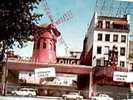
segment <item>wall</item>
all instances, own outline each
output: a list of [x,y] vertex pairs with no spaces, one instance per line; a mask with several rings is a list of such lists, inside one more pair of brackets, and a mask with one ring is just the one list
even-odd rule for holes
[[[99,31],[94,31],[94,35],[93,50],[93,59],[94,57],[95,55],[95,58],[101,58],[99,59],[104,58],[106,59],[104,60],[108,60],[108,55],[105,55],[106,50],[105,52],[105,46],[109,46],[110,51],[111,50],[114,44],[118,49],[118,66],[120,66],[120,61],[124,61],[125,63],[125,68],[127,66],[127,62],[125,61],[127,61],[128,51],[127,40],[128,34],[126,33],[113,32]],[[126,53],[125,51],[125,56],[121,56],[120,53],[120,47],[125,47],[126,51],[125,49]],[[97,41],[98,35],[98,33],[102,33],[103,35],[103,40],[101,41]],[[126,35],[126,42],[125,43],[121,43],[121,35]],[[102,54],[97,54],[97,46],[101,46],[102,48]],[[105,34],[110,34],[110,42],[106,42],[105,39]],[[118,42],[113,42],[113,36],[114,34],[118,35]],[[93,60],[93,66],[97,65],[95,64],[97,63]]]

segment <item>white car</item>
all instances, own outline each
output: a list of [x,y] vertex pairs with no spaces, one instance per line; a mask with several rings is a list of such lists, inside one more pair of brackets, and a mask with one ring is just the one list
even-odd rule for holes
[[18,90],[11,91],[12,96],[13,95],[26,96],[36,96],[36,92],[35,89],[29,88],[21,88]]
[[126,99],[121,99],[124,100],[133,100],[133,94],[131,93],[132,94],[128,94]]
[[79,93],[73,92],[68,93],[70,94],[63,94],[62,96],[64,100],[68,99],[72,99],[81,100],[83,99],[83,95],[82,97]]
[[91,100],[113,100],[113,98],[106,94],[100,94],[97,96],[93,96],[92,95]]

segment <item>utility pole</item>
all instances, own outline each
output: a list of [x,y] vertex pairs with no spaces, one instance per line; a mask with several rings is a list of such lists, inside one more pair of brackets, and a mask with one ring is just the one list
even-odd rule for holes
[[91,70],[89,77],[89,98],[91,98],[93,91],[93,72]]
[[7,89],[6,90],[7,86],[7,80],[8,74],[7,65],[8,61],[7,63],[8,59],[7,54],[4,53],[3,61],[1,62],[3,62],[2,75],[2,95],[5,96],[6,95]]

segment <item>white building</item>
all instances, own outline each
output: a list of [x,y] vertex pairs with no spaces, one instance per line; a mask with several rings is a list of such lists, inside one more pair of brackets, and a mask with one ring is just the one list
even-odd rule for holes
[[[116,64],[119,67],[126,67],[128,66],[127,62],[128,58],[128,43],[129,25],[130,25],[129,16],[125,16],[121,18],[116,17],[100,16],[94,15],[90,24],[88,28],[87,33],[84,40],[84,44],[83,51],[81,55],[81,64],[96,66],[104,66],[108,65],[110,59],[109,58],[109,51],[112,50],[113,46],[115,46],[117,51],[118,51],[117,58],[118,58]],[[86,58],[90,60],[85,60]]]
[[128,42],[129,26],[129,20],[127,16],[125,16],[122,18],[111,17],[103,16],[95,16],[95,26],[93,38],[93,43],[92,66],[100,65],[102,66],[107,64],[109,56],[109,49],[110,51],[113,47],[114,45],[117,49],[118,53],[118,62],[117,66],[127,67],[128,50]]

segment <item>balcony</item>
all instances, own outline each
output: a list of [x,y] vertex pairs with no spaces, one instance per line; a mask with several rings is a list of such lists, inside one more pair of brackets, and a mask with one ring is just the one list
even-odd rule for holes
[[101,28],[95,27],[95,30],[98,31],[102,31],[115,32],[120,32],[129,33],[129,29],[123,29],[111,28]]
[[103,31],[116,32],[122,32],[129,33],[129,27],[130,27],[128,23],[128,21],[124,20],[113,20],[112,22],[108,21],[105,22],[107,23],[103,23],[102,19],[101,21],[100,19],[95,26],[96,26],[95,29],[95,30],[99,31]]

